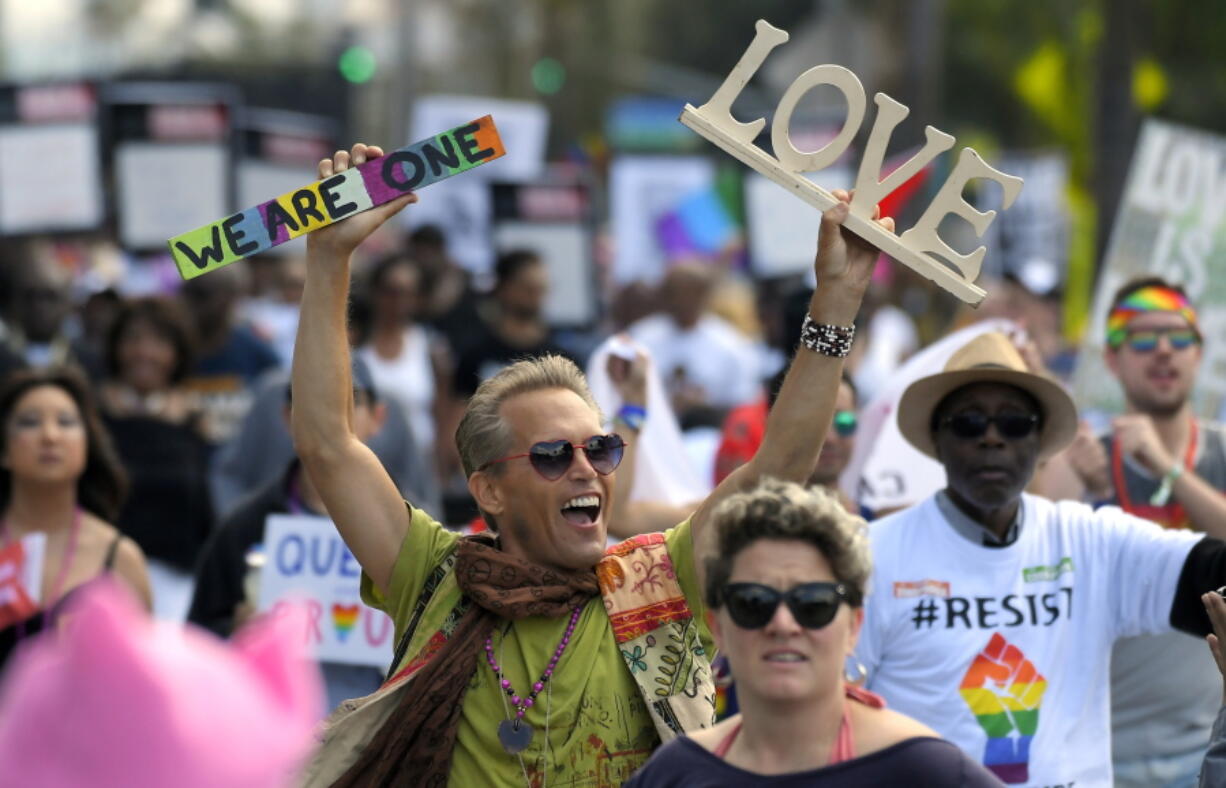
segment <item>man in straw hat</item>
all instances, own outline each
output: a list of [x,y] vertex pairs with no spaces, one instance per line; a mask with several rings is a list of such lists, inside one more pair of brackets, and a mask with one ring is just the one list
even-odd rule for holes
[[925,722],[1011,784],[1109,786],[1112,778],[1109,732],[1109,654],[1119,636],[1179,629],[1203,635],[1212,631],[1199,596],[1226,580],[1226,543],[1188,532],[1167,531],[1111,506],[1096,510],[1076,502],[1055,503],[1023,493],[1039,462],[1064,448],[1077,432],[1077,409],[1062,387],[1030,371],[1008,338],[996,332],[974,338],[951,358],[943,372],[916,381],[903,393],[898,414],[900,430],[910,443],[945,466],[948,486],[927,500],[871,525],[875,571],[857,656],[867,671],[869,688],[885,696],[895,709]]

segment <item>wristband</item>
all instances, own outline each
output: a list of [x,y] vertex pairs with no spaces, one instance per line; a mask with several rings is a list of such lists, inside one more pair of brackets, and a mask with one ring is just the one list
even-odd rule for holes
[[615,421],[620,421],[633,430],[637,431],[641,430],[646,418],[647,412],[643,406],[628,404],[623,404],[615,416]]
[[836,326],[815,323],[810,316],[806,314],[800,337],[801,345],[814,352],[831,357],[842,358],[846,357],[850,351],[855,332],[855,324],[848,326]]
[[1173,465],[1169,471],[1163,476],[1159,487],[1149,500],[1150,504],[1156,506],[1164,506],[1169,500],[1172,493],[1173,485],[1178,478],[1183,475],[1185,469],[1182,460]]

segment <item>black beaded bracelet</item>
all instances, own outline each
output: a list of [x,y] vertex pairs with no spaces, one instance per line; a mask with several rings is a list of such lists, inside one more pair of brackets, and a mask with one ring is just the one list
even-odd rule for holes
[[838,326],[818,324],[813,321],[810,316],[806,315],[802,328],[800,338],[801,344],[811,351],[828,356],[840,358],[846,357],[850,351],[855,332],[855,324],[848,326]]

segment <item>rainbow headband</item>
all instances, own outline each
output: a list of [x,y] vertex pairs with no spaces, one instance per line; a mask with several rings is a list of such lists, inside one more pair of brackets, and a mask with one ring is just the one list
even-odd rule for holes
[[1183,317],[1194,330],[1198,330],[1196,312],[1184,294],[1172,289],[1156,285],[1151,285],[1137,290],[1130,294],[1112,310],[1107,319],[1107,345],[1113,348],[1119,347],[1124,341],[1128,323],[1137,315],[1148,312],[1173,312]]

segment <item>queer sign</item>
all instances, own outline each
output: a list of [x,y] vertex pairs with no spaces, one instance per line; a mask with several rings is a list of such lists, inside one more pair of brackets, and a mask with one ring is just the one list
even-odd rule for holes
[[373,207],[501,157],[506,153],[491,115],[476,120],[376,158],[348,170],[170,239],[170,250],[183,279],[191,279]]
[[[866,94],[858,78],[843,66],[818,65],[802,73],[788,88],[777,106],[771,129],[772,156],[752,143],[767,123],[763,117],[744,123],[731,116],[732,104],[774,48],[789,40],[788,33],[759,19],[754,40],[710,101],[697,108],[687,104],[679,119],[687,126],[822,212],[837,204],[835,197],[800,174],[824,169],[837,161],[857,134],[866,113]],[[962,255],[938,236],[938,225],[949,214],[964,218],[981,237],[996,216],[995,211],[980,212],[964,200],[961,193],[969,181],[978,178],[993,180],[1003,188],[1003,208],[1008,209],[1022,189],[1023,180],[991,168],[971,148],[963,148],[949,176],[915,225],[900,235],[888,232],[872,221],[874,206],[955,144],[954,137],[928,125],[924,146],[910,159],[881,179],[885,151],[895,128],[910,113],[908,108],[881,92],[873,97],[878,110],[859,166],[850,213],[844,226],[968,303],[978,304],[987,293],[975,285],[986,249],[981,247]],[[817,151],[799,151],[789,137],[790,118],[803,95],[823,84],[840,90],[849,107],[846,121],[836,137]]]
[[298,515],[269,515],[265,531],[265,561],[260,580],[259,610],[276,612],[283,604],[298,603],[306,609],[304,640],[314,657],[322,661],[386,668],[392,657],[393,624],[387,615],[362,603],[360,597],[360,566],[340,537],[331,521],[324,518]]

